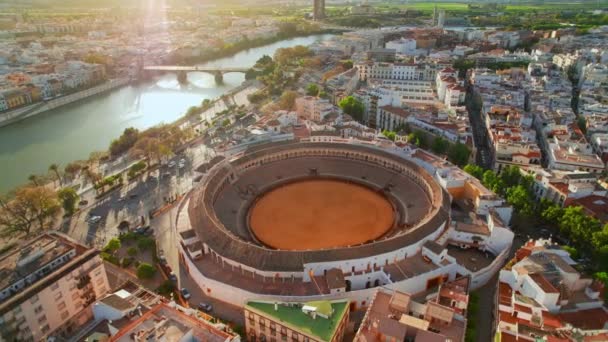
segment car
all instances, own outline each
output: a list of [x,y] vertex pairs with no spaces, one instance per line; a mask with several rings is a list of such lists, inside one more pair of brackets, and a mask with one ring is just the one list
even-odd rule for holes
[[171,272],[168,277],[173,283],[177,283],[177,275],[176,277],[175,273]]
[[171,161],[168,163],[168,167],[170,167],[170,168],[175,166],[176,165],[175,161]]
[[96,223],[100,221],[101,220],[101,216],[97,216],[93,215],[94,216],[90,216],[88,220],[89,223]]
[[180,291],[181,294],[184,299],[187,300],[190,298],[191,298],[191,294],[189,292],[186,288],[182,288]]
[[82,200],[78,203],[80,207],[81,206],[85,206],[89,203],[88,202],[87,200]]
[[183,158],[179,160],[180,165],[181,164],[185,164],[186,162],[186,160],[187,159]]
[[208,303],[207,303],[202,302],[197,305],[198,309],[204,312],[210,312],[214,309],[213,308],[212,304]]
[[125,200],[125,198],[123,197],[121,197],[116,201],[120,202],[124,202]]
[[179,166],[179,170],[180,169],[184,168],[186,166],[183,164],[179,164],[178,168]]
[[166,177],[171,177],[172,174],[170,172],[166,172],[161,176]]
[[142,226],[135,228],[134,231],[137,234],[141,234],[143,235],[148,234],[152,232],[150,228],[150,226]]

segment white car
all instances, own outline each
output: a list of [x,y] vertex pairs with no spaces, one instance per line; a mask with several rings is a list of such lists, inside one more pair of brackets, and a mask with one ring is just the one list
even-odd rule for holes
[[175,161],[171,161],[168,163],[168,167],[174,167],[176,165]]
[[88,221],[90,223],[96,223],[100,221],[101,220],[101,216],[91,216]]

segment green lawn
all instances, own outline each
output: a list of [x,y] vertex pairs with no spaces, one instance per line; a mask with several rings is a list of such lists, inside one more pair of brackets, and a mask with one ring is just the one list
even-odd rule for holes
[[[326,302],[321,306],[324,312],[328,310],[327,305],[331,305],[334,314],[328,319],[317,316],[315,320],[310,316],[302,312],[301,305],[290,306],[283,304],[279,304],[276,311],[274,307],[274,303],[270,303],[251,301],[246,304],[246,310],[256,311],[275,318],[287,326],[318,337],[324,341],[329,341],[335,333],[339,323],[348,309],[348,301],[336,302]],[[313,301],[307,304],[315,304]]]

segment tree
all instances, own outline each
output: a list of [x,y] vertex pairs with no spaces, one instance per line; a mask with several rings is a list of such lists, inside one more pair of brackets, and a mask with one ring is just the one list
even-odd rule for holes
[[156,268],[152,265],[148,263],[140,263],[138,267],[137,266],[136,274],[139,279],[149,279],[153,278],[156,273]]
[[416,130],[408,134],[407,139],[408,142],[417,146],[418,147],[422,148],[426,148],[427,144],[426,135],[420,131]]
[[54,163],[49,166],[49,171],[53,172],[56,177],[57,180],[59,181],[60,185],[63,185],[61,175],[60,177],[59,170],[59,166],[56,164]]
[[186,113],[186,117],[191,118],[197,117],[195,116],[199,114],[200,114],[200,110],[202,109],[196,106],[190,106]]
[[71,162],[67,164],[64,168],[64,171],[65,175],[71,179],[82,169],[82,165],[81,162],[75,161],[76,162]]
[[295,91],[287,90],[288,91],[284,91],[280,98],[278,102],[280,109],[285,110],[291,111],[295,105],[295,101],[297,97],[297,93]]
[[311,83],[307,86],[306,91],[307,95],[312,96],[317,96],[319,93],[319,86],[318,88],[317,84]]
[[579,128],[582,132],[584,134],[586,134],[587,129],[586,120],[584,116],[579,116],[577,120],[577,124]]
[[448,151],[448,159],[453,163],[459,166],[463,166],[467,163],[469,159],[470,151],[467,146],[459,142],[458,142],[450,147]]
[[343,99],[339,102],[339,107],[347,114],[351,116],[358,121],[363,121],[364,107],[363,103],[357,99],[352,96],[348,96]]
[[134,146],[137,141],[139,137],[139,132],[136,128],[130,127],[124,130],[121,136],[117,139],[115,139],[111,142],[109,150],[112,157],[116,157],[127,152],[130,148]]
[[431,149],[434,153],[442,155],[443,154],[448,150],[449,146],[449,142],[445,139],[441,137],[435,137],[431,145]]
[[484,186],[485,186],[492,191],[500,195],[504,195],[504,184],[501,178],[500,178],[491,170],[486,170],[483,174],[482,178],[482,182]]
[[39,177],[37,175],[33,174],[32,174],[28,176],[28,180],[33,183],[34,186],[39,186]]
[[395,141],[396,137],[396,133],[393,131],[383,130],[382,133],[386,138],[390,140]]
[[109,240],[107,244],[104,248],[103,251],[112,254],[114,253],[121,248],[121,241],[117,238],[113,238]]
[[511,187],[512,187],[521,183],[522,177],[519,167],[511,165],[504,168],[502,170],[500,174],[500,178],[501,178],[506,188]]
[[483,176],[484,170],[480,166],[472,164],[468,164],[462,169],[466,172],[478,179],[481,180]]
[[59,202],[56,193],[50,189],[42,186],[18,188],[12,200],[0,199],[0,226],[5,234],[12,235],[19,233],[29,234],[33,228],[43,230],[47,228],[47,224],[51,222],[60,210]]
[[353,68],[353,61],[351,60],[344,60],[340,61],[341,66],[345,69],[343,70],[348,70],[352,68]]
[[59,190],[57,194],[60,201],[61,200],[63,208],[67,216],[68,215],[72,215],[75,210],[79,197],[75,190],[70,187]]
[[528,217],[533,214],[532,200],[530,197],[527,189],[521,185],[516,186],[508,187],[506,193],[506,198],[507,202],[513,206],[517,211],[521,215]]

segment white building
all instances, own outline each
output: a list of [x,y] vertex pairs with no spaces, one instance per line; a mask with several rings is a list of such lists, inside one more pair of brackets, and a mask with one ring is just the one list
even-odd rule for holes
[[416,53],[416,39],[400,38],[402,39],[386,42],[386,48],[391,49],[395,49],[398,54],[412,55]]

